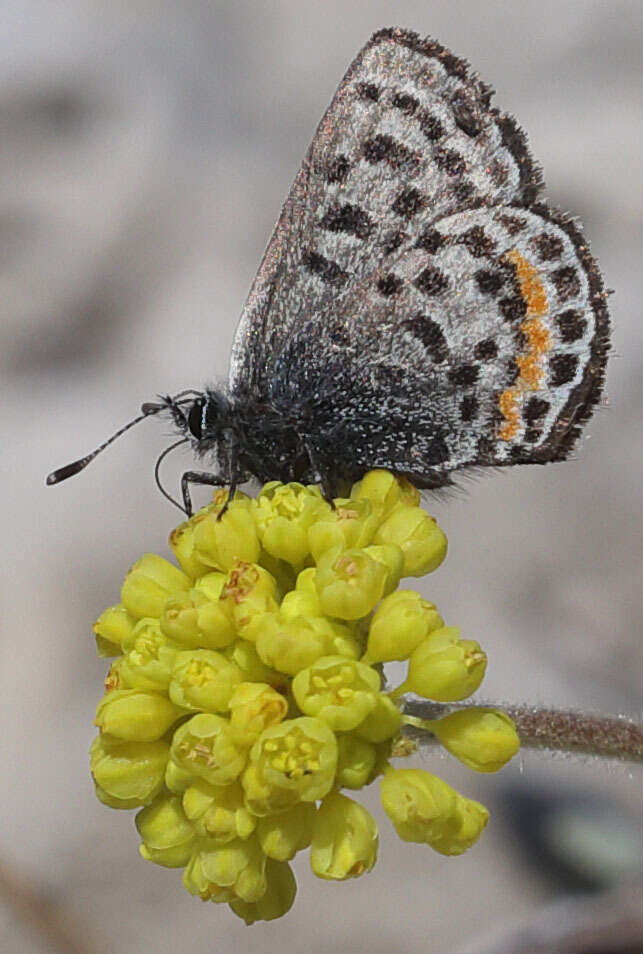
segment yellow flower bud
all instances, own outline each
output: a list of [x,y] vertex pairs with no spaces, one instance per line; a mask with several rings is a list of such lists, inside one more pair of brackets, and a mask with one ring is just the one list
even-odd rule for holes
[[289,685],[287,677],[283,674],[268,666],[261,660],[253,643],[244,639],[237,639],[231,646],[227,647],[224,653],[226,657],[236,664],[242,673],[243,681],[250,682],[266,683],[282,694],[287,693]]
[[273,557],[284,560],[294,566],[299,566],[309,554],[308,529],[318,518],[320,514],[330,509],[317,487],[307,487],[295,482],[284,484],[275,481],[266,484],[256,499],[253,514],[258,534],[264,549]]
[[379,743],[389,740],[399,732],[402,722],[402,716],[394,701],[386,694],[378,693],[375,706],[355,731],[357,735],[373,743]]
[[475,844],[486,826],[489,819],[489,812],[483,805],[456,793],[456,798],[453,816],[455,824],[454,829],[449,825],[445,826],[444,833],[430,843],[432,848],[441,854],[449,856],[458,856]]
[[192,590],[170,597],[166,602],[159,620],[160,629],[166,637],[176,643],[196,647],[200,645],[201,635],[198,625],[198,602],[206,602],[206,598]]
[[181,799],[176,796],[161,796],[155,800],[153,804],[136,814],[135,824],[142,841],[139,851],[143,858],[166,867],[182,867],[187,864],[190,858],[195,839],[195,833],[181,806]]
[[210,785],[202,779],[194,779],[184,792],[182,803],[184,811],[199,837],[206,837],[218,844],[224,844],[237,838],[246,839],[252,834],[256,826],[256,819],[245,807],[243,790],[239,782],[234,782],[228,785]]
[[371,503],[367,498],[357,499],[338,498],[335,502],[335,508],[317,519],[308,529],[308,541],[313,559],[317,562],[326,551],[339,545],[342,549],[367,547],[372,540],[378,525],[378,520]]
[[519,751],[520,741],[513,722],[505,712],[488,708],[470,708],[457,711],[430,723],[430,729],[448,751],[468,767],[478,772],[489,773],[498,771]]
[[327,615],[346,620],[355,620],[367,615],[381,599],[388,576],[387,568],[363,550],[356,549],[342,550],[336,546],[322,555],[318,563],[315,582],[322,610]]
[[293,676],[322,657],[333,653],[355,659],[359,654],[359,646],[349,632],[339,625],[335,625],[330,621],[320,617],[297,617],[286,619],[276,614],[267,614],[258,620],[257,651],[264,663],[282,672]]
[[191,581],[189,577],[162,557],[152,554],[146,554],[133,565],[126,577],[121,590],[121,600],[127,611],[137,619],[147,617],[160,618],[166,599],[177,593],[189,590]]
[[337,744],[334,733],[325,723],[318,719],[309,717],[301,717],[285,721],[264,731],[251,750],[248,768],[241,779],[246,793],[246,804],[255,815],[266,815],[291,806],[297,801],[312,802],[326,795],[333,785],[337,762]]
[[293,858],[298,851],[310,846],[316,810],[315,804],[310,802],[299,802],[290,809],[277,815],[261,817],[257,821],[257,837],[265,854],[269,857],[279,861],[287,861]]
[[311,866],[315,875],[326,880],[342,880],[359,876],[373,868],[377,857],[378,839],[377,825],[368,811],[355,801],[335,791],[326,796],[316,814],[311,847]]
[[200,713],[182,725],[175,731],[169,755],[178,768],[196,778],[200,778],[212,785],[227,785],[236,779],[244,768],[246,761],[246,751],[236,744],[228,720],[218,715],[207,713]]
[[338,747],[338,762],[336,778],[336,784],[338,788],[360,789],[369,783],[372,778],[377,759],[377,753],[374,745],[350,733],[342,733],[337,737]]
[[300,571],[296,578],[295,587],[296,591],[303,593],[312,597],[317,597],[317,590],[315,582],[316,572],[316,567],[309,567],[301,571]]
[[477,642],[470,640],[460,640],[442,649],[436,649],[442,630],[437,630],[414,650],[409,659],[408,675],[405,684],[405,691],[410,690],[423,697],[442,702],[457,701],[466,698],[478,689],[484,676],[487,661],[486,656]]
[[170,792],[182,795],[185,791],[194,781],[195,777],[193,772],[179,767],[176,762],[170,759],[167,764],[165,774],[165,785]]
[[380,563],[386,568],[387,574],[383,590],[383,595],[386,596],[393,593],[396,589],[403,574],[404,566],[404,554],[400,547],[395,544],[386,544],[384,545],[374,545],[366,547],[364,552]]
[[269,572],[275,580],[277,589],[277,600],[280,601],[283,596],[295,587],[296,577],[295,568],[284,560],[274,557],[262,548],[258,559],[256,562]]
[[164,775],[169,753],[169,747],[165,741],[147,742],[124,742],[100,733],[93,742],[90,751],[90,767],[96,785],[98,798],[110,807],[127,809],[146,805],[153,801],[163,786]]
[[380,676],[374,669],[362,663],[339,656],[326,656],[298,673],[292,682],[292,690],[297,703],[303,713],[323,720],[335,731],[349,731],[359,725],[374,708],[380,688]]
[[250,639],[255,630],[248,625],[260,614],[276,612],[278,608],[276,600],[276,586],[274,578],[263,568],[257,565],[240,561],[236,561],[229,573],[220,598],[221,606],[230,614],[239,635]]
[[321,616],[321,608],[316,590],[305,592],[295,589],[285,594],[280,606],[280,613],[283,619],[291,619],[299,617],[316,617]]
[[461,632],[461,628],[456,626],[442,626],[430,631],[427,637],[424,641],[424,648],[427,654],[439,652],[456,644],[460,641]]
[[235,689],[229,701],[230,715],[230,724],[235,737],[240,744],[251,746],[265,729],[282,721],[286,717],[288,710],[288,703],[285,697],[266,683],[250,682],[241,682]]
[[[365,475],[362,480],[354,484],[351,491],[351,498],[358,500],[366,499],[370,501],[379,524],[389,515],[399,502],[402,494],[402,481],[391,473],[383,470],[372,470]],[[408,487],[408,482],[404,481],[404,488]]]
[[202,561],[198,556],[195,549],[195,530],[199,522],[211,513],[211,508],[203,508],[186,521],[175,528],[169,536],[169,544],[181,568],[189,577],[195,579],[209,572],[210,566]]
[[[228,579],[227,574],[219,571],[214,570],[207,572],[195,580],[193,590],[204,596],[210,602],[217,602]],[[203,605],[200,600],[198,605]]]
[[104,732],[123,740],[129,741],[150,742],[161,738],[174,722],[185,712],[162,695],[137,689],[123,689],[108,692],[98,704],[96,712],[95,724]]
[[385,598],[377,608],[372,618],[369,629],[367,650],[363,660],[372,663],[407,659],[429,633],[443,625],[443,621],[434,604],[424,600],[416,591],[398,590]]
[[258,559],[260,547],[251,513],[247,505],[233,501],[222,517],[219,512],[202,513],[199,518],[193,518],[194,528],[194,550],[198,559],[207,566],[225,572],[231,570],[237,561],[253,563]]
[[257,902],[267,891],[267,882],[265,872],[266,858],[254,836],[244,840],[236,840],[223,845],[206,841],[201,842],[192,857],[184,873],[183,883],[189,893],[200,896],[204,900],[211,900],[218,903],[240,900],[247,902]]
[[389,769],[385,774],[381,784],[381,799],[383,808],[391,820],[399,837],[406,841],[432,844],[450,830],[455,830],[459,825],[459,820],[455,818],[457,793],[444,781],[431,773],[418,769]]
[[146,618],[139,621],[135,627],[131,636],[127,638],[126,645],[128,650],[122,661],[119,676],[127,687],[165,693],[169,684],[177,648],[162,632],[158,620]]
[[119,656],[111,665],[104,682],[105,691],[110,692],[117,689],[128,689],[133,687],[124,677],[122,671],[123,664],[125,660],[125,656]]
[[205,649],[177,652],[168,689],[170,698],[175,704],[187,710],[213,712],[223,712],[227,710],[230,699],[235,688],[242,680],[242,674],[239,668],[220,653]]
[[421,502],[421,495],[419,490],[406,478],[398,476],[396,479],[400,488],[400,496],[397,506],[407,506],[418,507]]
[[253,815],[259,817],[270,816],[285,812],[299,802],[299,794],[295,788],[281,788],[268,783],[263,775],[259,766],[251,763],[246,768],[241,779],[244,791],[246,807]]
[[101,614],[93,625],[98,653],[103,658],[119,655],[122,650],[122,643],[132,635],[137,620],[127,612],[122,603],[108,608]]
[[374,538],[374,544],[396,544],[402,549],[404,556],[403,576],[421,576],[434,570],[443,562],[447,551],[447,542],[446,537],[433,518],[420,508],[413,506],[398,506],[380,526]]
[[291,869],[287,862],[279,862],[267,857],[265,871],[267,883],[266,893],[257,902],[247,902],[240,900],[234,900],[229,903],[229,908],[249,926],[259,920],[266,921],[276,919],[286,914],[292,906],[296,893],[296,882]]

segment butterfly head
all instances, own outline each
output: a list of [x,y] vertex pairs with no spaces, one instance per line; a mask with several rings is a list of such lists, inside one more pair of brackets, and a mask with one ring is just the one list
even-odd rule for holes
[[179,432],[188,439],[197,453],[201,454],[224,441],[226,431],[230,425],[230,402],[222,392],[208,389],[204,392],[195,392],[192,400],[178,403],[168,398],[167,407]]

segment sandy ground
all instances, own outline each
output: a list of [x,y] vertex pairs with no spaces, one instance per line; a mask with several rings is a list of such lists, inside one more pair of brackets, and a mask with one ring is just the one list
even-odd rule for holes
[[[165,551],[165,539],[177,517],[153,487],[153,464],[167,437],[155,423],[139,427],[82,477],[45,490],[45,473],[91,449],[159,391],[170,392],[225,376],[232,332],[265,243],[307,143],[348,62],[375,28],[399,24],[436,37],[470,62],[498,90],[497,103],[518,116],[545,171],[548,198],[582,218],[613,295],[614,351],[608,374],[609,394],[570,463],[544,468],[518,468],[467,483],[465,492],[431,506],[450,537],[450,559],[423,588],[448,618],[484,644],[491,659],[484,697],[637,713],[642,681],[638,607],[640,588],[641,286],[640,69],[643,8],[639,2],[473,2],[197,2],[64,3],[11,0],[0,5],[0,337],[4,562],[0,686],[3,731],[0,794],[3,858],[42,892],[60,915],[78,922],[88,952],[305,952],[470,952],[533,917],[557,891],[533,870],[508,836],[498,795],[510,783],[609,793],[619,809],[641,816],[640,776],[620,768],[526,755],[501,778],[477,778],[432,755],[417,758],[496,810],[490,828],[476,851],[456,861],[397,841],[370,794],[365,800],[382,822],[381,860],[370,877],[338,886],[320,883],[299,863],[299,897],[289,918],[250,930],[223,910],[201,904],[182,891],[178,875],[139,860],[131,815],[107,811],[94,799],[86,757],[106,663],[95,658],[89,624],[117,595],[124,570],[144,550]],[[53,951],[53,946],[0,900],[0,949],[7,954]],[[166,470],[171,484],[185,467],[179,455]]]

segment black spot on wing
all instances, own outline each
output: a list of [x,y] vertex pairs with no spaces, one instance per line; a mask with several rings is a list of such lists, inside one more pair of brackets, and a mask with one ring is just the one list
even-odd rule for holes
[[422,249],[430,254],[434,254],[449,243],[448,237],[431,226],[424,229],[416,243],[416,247]]
[[466,171],[466,162],[463,156],[455,150],[451,149],[437,148],[434,153],[434,159],[439,168],[451,176],[459,175]]
[[409,116],[414,114],[419,106],[419,101],[410,94],[398,92],[393,95],[392,102],[392,106]]
[[459,241],[464,245],[472,256],[478,258],[487,257],[491,255],[496,247],[496,243],[491,237],[487,235],[482,226],[476,225],[465,232],[459,237]]
[[474,277],[480,291],[485,294],[496,295],[504,285],[505,275],[500,271],[489,269],[481,269],[475,273]]
[[404,330],[409,331],[416,339],[422,343],[433,363],[438,364],[446,360],[449,354],[448,344],[440,326],[429,317],[420,314],[403,322],[401,326]]
[[344,155],[340,154],[334,158],[328,166],[327,175],[327,181],[330,183],[344,183],[348,175],[350,168],[350,164],[348,158]]
[[498,306],[504,319],[511,323],[520,321],[525,317],[527,310],[527,304],[520,294],[514,296],[503,298],[498,302]]
[[575,377],[579,361],[578,355],[562,353],[551,357],[549,363],[549,380],[552,387],[558,387],[570,383]]
[[311,273],[317,276],[326,283],[333,286],[340,287],[347,281],[348,275],[336,262],[327,259],[320,254],[311,250],[307,250],[303,255],[302,261],[304,266]]
[[507,214],[498,216],[498,220],[505,228],[510,235],[513,236],[525,230],[527,226],[526,220],[518,216],[510,215]]
[[488,338],[479,342],[474,349],[474,357],[479,360],[484,361],[494,360],[498,353],[498,346],[493,338]]
[[412,187],[407,187],[397,197],[393,203],[392,210],[397,214],[406,218],[411,218],[423,209],[426,203],[425,197],[416,189]]
[[368,102],[378,102],[380,97],[380,91],[376,85],[362,82],[357,84],[356,88],[359,98]]
[[579,310],[569,309],[556,316],[556,322],[558,327],[561,340],[565,343],[571,343],[583,337],[587,329],[587,321]]
[[[473,183],[466,179],[462,179],[455,184],[452,189],[453,197],[461,204],[467,203],[471,204],[475,191]],[[479,198],[475,201],[475,205],[479,205],[483,204],[482,198]]]
[[377,288],[380,294],[386,297],[394,296],[400,292],[404,283],[402,279],[393,274],[389,274],[377,280]]
[[391,152],[394,142],[391,136],[385,135],[378,135],[365,141],[362,147],[362,154],[366,161],[372,164],[375,164],[387,158]]
[[321,228],[333,232],[343,232],[352,234],[359,238],[364,239],[370,235],[373,226],[367,213],[357,206],[348,203],[341,206],[332,206],[325,214],[319,223]]
[[427,266],[417,277],[414,282],[415,287],[425,295],[432,296],[439,294],[447,288],[449,283],[447,277],[439,268],[432,266]]
[[373,165],[384,160],[392,167],[396,169],[402,169],[409,175],[417,175],[421,167],[421,158],[389,135],[380,134],[365,141],[362,148],[362,153],[366,161]]
[[462,400],[459,407],[460,411],[461,420],[466,423],[472,421],[477,415],[479,408],[479,403],[477,397],[474,395],[466,395]]
[[436,142],[444,136],[446,132],[444,125],[437,117],[425,110],[420,110],[416,115],[420,128],[425,137],[432,142]]
[[546,414],[550,406],[549,402],[544,399],[536,397],[532,397],[527,402],[523,410],[523,417],[526,423],[531,426],[540,421]]
[[551,273],[551,279],[555,286],[558,296],[561,301],[566,301],[580,294],[581,286],[580,279],[575,268],[571,266],[564,266]]
[[452,98],[451,104],[456,124],[461,130],[471,137],[475,137],[480,133],[482,126],[480,111],[476,100],[464,90],[459,90]]
[[558,236],[548,233],[542,233],[533,240],[533,245],[542,261],[554,261],[561,258],[564,247],[563,241]]
[[479,376],[479,366],[471,364],[469,365],[462,365],[449,371],[449,378],[452,384],[458,387],[467,387],[475,385]]

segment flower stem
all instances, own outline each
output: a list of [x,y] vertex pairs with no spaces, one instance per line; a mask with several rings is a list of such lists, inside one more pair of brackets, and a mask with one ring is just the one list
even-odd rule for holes
[[501,704],[481,702],[440,704],[414,698],[406,698],[402,708],[404,715],[413,718],[413,723],[409,722],[413,736],[420,744],[430,744],[438,741],[424,726],[418,725],[420,721],[434,720],[457,709],[482,706],[501,709],[514,720],[523,748],[592,755],[604,758],[634,763],[643,763],[643,727],[640,723],[622,716],[607,716],[567,709],[556,709],[537,706]]

